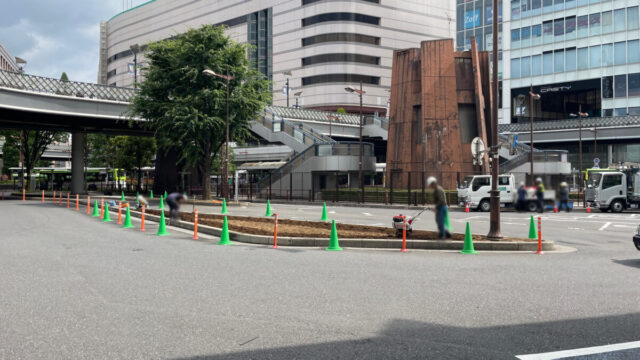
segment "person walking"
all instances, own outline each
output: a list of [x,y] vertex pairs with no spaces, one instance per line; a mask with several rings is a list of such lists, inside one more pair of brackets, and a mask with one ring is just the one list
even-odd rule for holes
[[571,209],[570,209],[568,204],[569,200],[569,193],[568,184],[565,182],[561,182],[560,187],[560,203],[559,210],[563,210],[563,208],[566,212],[570,212]]
[[186,200],[186,197],[181,193],[177,192],[173,192],[167,196],[166,201],[170,208],[170,219],[173,220],[177,220],[179,217],[179,209],[180,203],[181,203]]
[[537,206],[537,210],[539,213],[543,213],[544,209],[544,193],[545,189],[541,178],[538,177],[536,180],[536,194]]
[[525,183],[520,181],[519,186],[519,187],[517,191],[517,196],[516,209],[519,213],[527,210],[526,204],[527,192],[525,188]]
[[435,177],[432,176],[427,179],[427,186],[434,190],[434,203],[435,207],[434,209],[437,227],[438,227],[438,239],[446,239],[451,238],[451,234],[446,227],[446,219],[448,211],[444,190],[437,182]]

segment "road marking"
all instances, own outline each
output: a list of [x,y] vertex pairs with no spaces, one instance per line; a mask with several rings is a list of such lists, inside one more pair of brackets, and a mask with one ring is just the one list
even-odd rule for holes
[[601,227],[597,230],[602,231],[604,230],[611,225],[611,222],[608,222],[606,223]]
[[367,216],[373,216],[373,215],[367,212],[363,212],[364,215]]
[[636,214],[632,214],[631,213],[630,218],[635,218]]
[[612,225],[615,227],[630,228],[636,228],[636,226],[630,225]]
[[328,213],[333,214],[337,213],[334,211],[329,211]]
[[640,341],[634,341],[636,342],[631,342],[608,345],[584,348],[560,351],[536,354],[522,355],[517,355],[516,357],[521,360],[547,360],[581,356],[605,353],[633,349],[640,348]]

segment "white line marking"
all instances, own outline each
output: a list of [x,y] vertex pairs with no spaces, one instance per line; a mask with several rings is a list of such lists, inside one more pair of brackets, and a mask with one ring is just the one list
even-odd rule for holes
[[636,215],[637,214],[632,214],[631,213],[630,218],[634,218]]
[[333,214],[337,213],[334,211],[329,211],[328,213]]
[[601,227],[597,230],[601,231],[605,230],[607,227],[611,225],[611,222],[608,222],[606,223]]
[[364,215],[367,216],[373,216],[373,215],[367,212],[363,212]]
[[596,214],[592,214],[588,216],[588,218],[592,218],[596,216]]
[[584,348],[537,354],[523,355],[517,355],[516,357],[521,360],[547,360],[588,355],[605,353],[609,352],[626,350],[640,348],[640,340],[635,342],[631,342],[615,344]]
[[629,228],[636,228],[636,226],[630,225],[613,225],[614,227]]

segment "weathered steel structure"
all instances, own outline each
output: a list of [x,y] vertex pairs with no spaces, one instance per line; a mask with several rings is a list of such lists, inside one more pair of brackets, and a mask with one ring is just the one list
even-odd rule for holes
[[423,186],[427,176],[435,176],[445,188],[454,188],[457,181],[468,174],[488,172],[488,156],[483,157],[482,165],[474,165],[471,153],[471,141],[478,136],[488,145],[490,138],[491,96],[489,63],[489,52],[478,52],[474,40],[470,51],[455,52],[453,39],[422,41],[421,47],[394,51],[392,73],[392,80],[386,175],[388,186],[418,188]]

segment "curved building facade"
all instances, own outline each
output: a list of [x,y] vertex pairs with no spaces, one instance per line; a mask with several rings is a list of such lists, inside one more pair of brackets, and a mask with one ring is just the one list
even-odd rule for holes
[[[289,80],[289,105],[328,110],[335,110],[341,106],[350,112],[358,112],[359,100],[357,95],[345,91],[345,87],[363,84],[365,113],[385,113],[389,96],[393,50],[418,46],[422,40],[453,38],[455,31],[455,5],[452,1],[432,0],[277,0],[226,0],[212,1],[190,0],[153,0],[123,12],[101,24],[99,83],[121,86],[132,86],[134,82],[132,44],[144,48],[144,44],[168,38],[194,27],[224,24],[228,26],[227,34],[236,41],[253,44],[254,48],[249,55],[259,70],[273,80],[273,105],[287,106],[286,84]],[[138,63],[144,60],[144,54],[138,54]]]

